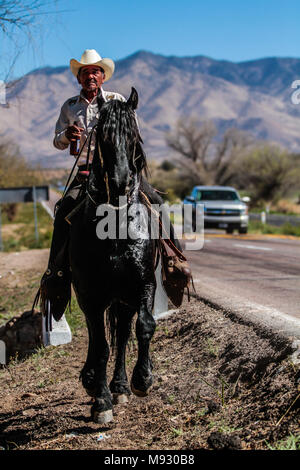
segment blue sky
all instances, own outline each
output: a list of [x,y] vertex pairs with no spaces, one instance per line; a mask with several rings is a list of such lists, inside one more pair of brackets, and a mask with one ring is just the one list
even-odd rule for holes
[[[242,1],[232,0],[149,0],[112,0],[104,2],[100,0],[57,0],[56,7],[47,6],[46,11],[62,11],[47,18],[40,17],[39,33],[35,37],[34,52],[30,46],[21,51],[14,69],[14,76],[20,76],[37,67],[67,65],[72,57],[79,59],[84,49],[95,48],[103,57],[110,57],[116,60],[127,56],[142,49],[165,55],[189,56],[204,55],[219,59],[231,60],[236,62],[271,56],[290,57],[300,57],[300,2],[295,0],[246,0]],[[10,47],[8,41],[0,42],[0,54],[8,53]]]

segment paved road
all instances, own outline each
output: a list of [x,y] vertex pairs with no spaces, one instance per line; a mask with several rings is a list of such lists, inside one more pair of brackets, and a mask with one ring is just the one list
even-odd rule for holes
[[202,297],[214,300],[225,307],[252,310],[257,316],[276,315],[288,315],[300,322],[300,242],[292,239],[271,238],[244,236],[231,236],[206,233],[203,249],[198,251],[185,251],[191,265],[197,293]]

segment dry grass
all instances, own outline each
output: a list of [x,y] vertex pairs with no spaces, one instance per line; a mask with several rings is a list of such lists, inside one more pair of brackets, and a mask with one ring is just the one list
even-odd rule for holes
[[275,204],[272,204],[271,209],[272,211],[281,213],[286,214],[293,214],[300,215],[300,204],[284,199],[280,200]]

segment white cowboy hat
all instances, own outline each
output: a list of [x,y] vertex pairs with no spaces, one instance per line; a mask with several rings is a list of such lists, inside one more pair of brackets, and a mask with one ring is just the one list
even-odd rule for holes
[[70,59],[70,68],[73,74],[77,77],[80,68],[89,65],[96,65],[102,68],[105,72],[105,81],[109,80],[114,73],[115,65],[112,59],[107,58],[103,58],[103,60],[96,50],[92,49],[87,49],[82,54],[80,62],[75,59]]

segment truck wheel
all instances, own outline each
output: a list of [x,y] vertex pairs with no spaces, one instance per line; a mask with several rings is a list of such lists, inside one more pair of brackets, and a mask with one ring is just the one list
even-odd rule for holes
[[239,230],[239,234],[246,234],[248,231],[248,227],[240,227]]
[[235,230],[231,227],[229,227],[226,229],[226,233],[228,234],[232,234],[234,231]]

